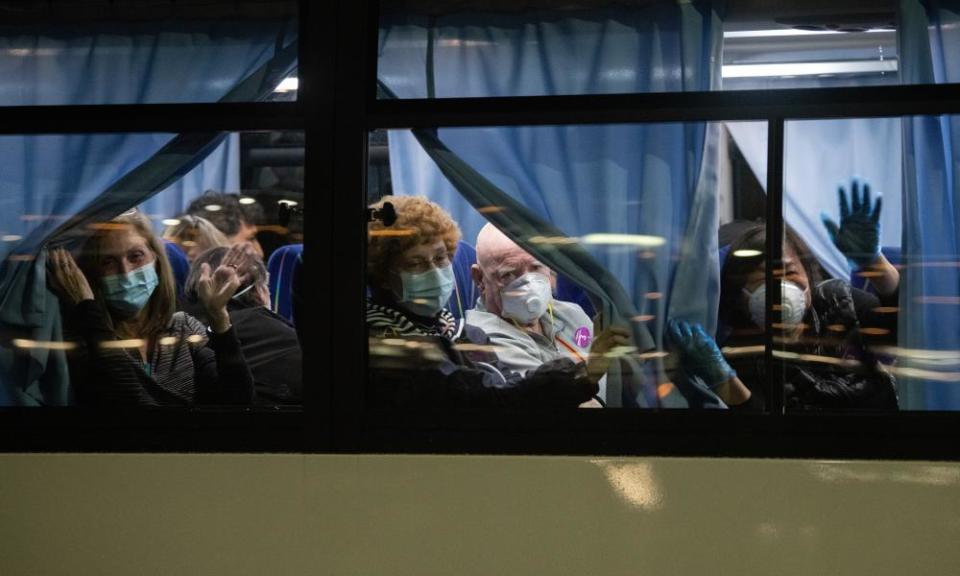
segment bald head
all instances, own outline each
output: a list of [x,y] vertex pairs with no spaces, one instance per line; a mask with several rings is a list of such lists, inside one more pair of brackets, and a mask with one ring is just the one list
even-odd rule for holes
[[480,231],[477,237],[475,246],[477,254],[477,260],[481,267],[486,268],[491,265],[493,265],[505,255],[523,251],[520,247],[511,240],[497,228],[488,222]]
[[551,270],[533,256],[525,251],[493,225],[488,223],[480,230],[476,241],[477,263],[472,270],[472,276],[479,288],[480,296],[485,308],[489,312],[500,315],[501,309],[500,291],[517,278],[533,271],[550,277],[551,285],[555,285],[555,278]]

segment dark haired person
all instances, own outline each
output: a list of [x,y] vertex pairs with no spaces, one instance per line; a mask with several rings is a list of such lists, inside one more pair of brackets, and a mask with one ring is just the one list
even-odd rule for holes
[[[877,295],[851,287],[845,279],[822,279],[823,273],[803,240],[789,228],[784,238],[781,281],[781,321],[774,334],[776,349],[786,354],[784,363],[785,403],[788,410],[839,409],[898,409],[898,399],[895,379],[878,361],[873,349],[877,345],[895,342],[899,274],[879,250],[880,199],[871,203],[869,187],[856,182],[851,186],[852,202],[848,204],[845,190],[840,188],[841,222],[824,221],[833,241],[859,271],[869,271]],[[773,375],[769,373],[763,355],[766,296],[764,253],[766,249],[766,228],[764,223],[735,222],[720,228],[721,244],[729,246],[721,271],[721,294],[719,308],[719,344],[731,353],[726,359],[709,336],[699,351],[690,352],[684,347],[685,338],[672,332],[671,337],[695,365],[713,373],[739,377],[752,392],[747,406],[761,410],[765,407],[767,386]]]
[[252,374],[256,393],[255,401],[259,404],[295,404],[300,402],[302,385],[302,355],[296,332],[287,321],[269,309],[268,273],[261,259],[255,256],[249,243],[231,248],[215,247],[199,255],[193,263],[186,282],[185,293],[190,301],[196,300],[204,265],[216,269],[232,251],[243,250],[245,257],[240,267],[245,280],[226,304],[229,318],[239,340],[241,349]]
[[239,194],[220,193],[209,191],[190,202],[186,210],[187,214],[204,218],[215,226],[226,238],[230,245],[245,242],[251,243],[259,256],[263,258],[263,251],[257,239],[258,225],[263,217],[263,211],[259,204],[241,204]]

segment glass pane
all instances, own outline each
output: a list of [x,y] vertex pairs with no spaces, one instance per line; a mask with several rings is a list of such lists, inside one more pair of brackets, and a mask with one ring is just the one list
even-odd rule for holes
[[238,134],[125,134],[0,136],[0,149],[8,160],[0,195],[0,234],[3,263],[0,315],[5,337],[0,356],[0,406],[92,406],[294,405],[300,403],[302,362],[295,321],[293,285],[302,248],[303,133],[261,133]]
[[195,103],[225,101],[257,101],[288,97],[295,92],[297,29],[297,3],[289,1],[270,3],[188,3],[145,3],[102,2],[25,4],[22,8],[4,10],[3,25],[0,29],[0,106],[178,103]]
[[784,218],[790,227],[785,240],[782,346],[775,353],[784,360],[787,410],[959,410],[958,331],[957,221],[953,207],[959,190],[953,175],[957,168],[958,117],[907,117],[789,122],[786,127]]
[[960,12],[955,8],[927,7],[918,2],[882,2],[856,7],[840,2],[834,6],[749,3],[673,2],[660,1],[626,4],[583,2],[565,3],[562,9],[543,3],[524,3],[522,9],[503,3],[476,1],[446,5],[429,2],[385,2],[381,11],[378,62],[378,76],[384,87],[381,97],[432,98],[600,94],[948,83],[960,82]]
[[751,168],[722,124],[670,124],[467,128],[379,133],[372,136],[369,173],[389,170],[389,186],[368,186],[367,332],[371,407],[411,409],[568,408],[728,408],[764,410],[762,393],[751,399],[751,387],[736,377],[732,364],[737,360],[763,360],[763,350],[726,343],[729,332],[718,317],[720,264],[727,255],[718,241],[718,224],[763,214],[764,195]]

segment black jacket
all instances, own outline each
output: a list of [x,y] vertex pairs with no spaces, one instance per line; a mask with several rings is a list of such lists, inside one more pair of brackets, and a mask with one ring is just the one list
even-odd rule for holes
[[302,354],[296,332],[288,322],[267,308],[260,306],[228,310],[232,325],[253,378],[255,389],[255,403],[272,405],[277,404],[295,404],[300,402],[302,387]]
[[[389,306],[368,303],[367,327],[370,338],[369,361],[369,396],[371,406],[387,408],[424,409],[437,408],[474,410],[502,407],[576,407],[597,394],[597,385],[587,380],[584,366],[565,358],[546,363],[523,378],[500,362],[488,337],[481,329],[468,325],[445,312],[434,319],[411,319]],[[443,328],[431,326],[434,321],[444,324]]]
[[[783,362],[786,409],[796,411],[831,409],[844,410],[857,409],[898,410],[898,396],[895,378],[880,364],[874,351],[877,345],[896,343],[896,314],[877,310],[896,301],[896,294],[882,301],[876,296],[858,289],[839,279],[832,279],[819,283],[812,291],[812,305],[803,319],[806,328],[799,342],[774,345],[788,355]],[[769,378],[762,353],[733,359],[729,362],[753,394],[748,408],[764,410]],[[763,342],[757,338],[738,341],[732,338],[724,346],[737,347]]]

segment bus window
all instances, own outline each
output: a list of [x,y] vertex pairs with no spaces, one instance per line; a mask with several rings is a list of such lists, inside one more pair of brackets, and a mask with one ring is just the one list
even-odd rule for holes
[[0,213],[3,260],[3,370],[0,403],[5,406],[97,406],[294,405],[300,403],[302,360],[292,315],[292,277],[302,249],[303,133],[264,132],[260,133],[43,135],[0,137],[0,148],[6,158],[23,158],[8,170]]
[[795,121],[785,123],[784,218],[788,226],[783,255],[783,316],[778,349],[773,353],[783,361],[786,396],[787,410],[960,410],[960,396],[956,395],[958,303],[956,224],[952,198],[957,192],[950,159],[945,160],[943,130],[957,132],[957,116]]
[[[70,6],[47,4],[22,5],[4,12],[4,29],[0,36],[0,106],[34,106],[185,103],[256,101],[265,99],[254,90],[235,90],[248,78],[258,83],[279,74],[268,90],[277,90],[276,100],[295,98],[297,84],[296,67],[298,5],[293,0],[267,3],[185,3],[177,4],[79,3]],[[266,64],[270,69],[265,76],[257,75]]]
[[[718,322],[720,263],[728,246],[721,246],[720,224],[765,214],[763,190],[723,124],[669,124],[465,128],[392,132],[373,135],[370,158],[390,167],[390,196],[369,183],[366,320],[369,339],[370,402],[381,407],[480,409],[494,407],[740,408],[763,411],[762,399],[750,402],[750,390],[737,378],[723,349],[727,327]],[[764,360],[763,329],[759,329],[760,347],[749,351]]]
[[419,10],[405,2],[381,2],[377,77],[399,98],[429,98],[533,96],[817,88],[931,83],[933,79],[902,70],[898,32],[926,39],[928,24],[943,22],[944,40],[950,43],[955,13],[945,9],[880,2],[858,10],[847,5],[823,6],[697,3],[658,2],[616,6],[574,2],[562,8],[527,6],[521,11],[494,3],[474,2],[447,7],[427,3]]

